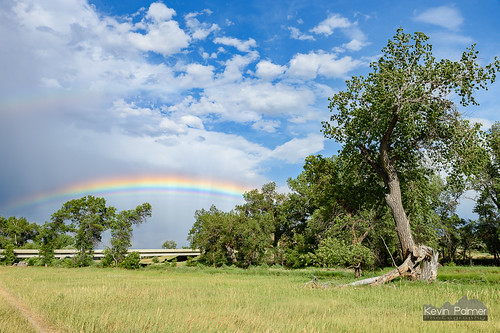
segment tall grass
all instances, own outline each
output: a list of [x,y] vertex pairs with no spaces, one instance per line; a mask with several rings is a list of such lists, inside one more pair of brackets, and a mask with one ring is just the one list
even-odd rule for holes
[[25,317],[16,309],[9,304],[9,302],[0,295],[0,333],[17,333],[22,332],[31,333],[31,332],[35,333],[34,329]]
[[[331,282],[332,286],[352,280],[351,273],[344,271],[314,270],[252,269],[247,270],[228,268],[166,267],[166,268],[134,271],[90,268],[74,269],[35,267],[20,268],[0,267],[0,284],[33,308],[53,324],[65,332],[215,332],[228,331],[251,332],[448,332],[500,332],[500,273],[498,268],[475,268],[445,267],[440,270],[440,276],[448,276],[448,280],[429,284],[405,281],[398,281],[379,287],[311,289],[303,285],[316,274],[324,282]],[[445,302],[454,303],[465,295],[481,300],[488,308],[489,322],[424,322],[422,318],[423,304],[430,304],[440,307]]]

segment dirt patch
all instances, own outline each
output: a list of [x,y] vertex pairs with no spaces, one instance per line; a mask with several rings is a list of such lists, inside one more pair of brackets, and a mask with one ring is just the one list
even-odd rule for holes
[[17,298],[5,289],[0,285],[0,296],[8,302],[21,313],[38,332],[43,333],[53,333],[60,332],[48,323],[41,317],[36,313],[32,311],[26,306]]

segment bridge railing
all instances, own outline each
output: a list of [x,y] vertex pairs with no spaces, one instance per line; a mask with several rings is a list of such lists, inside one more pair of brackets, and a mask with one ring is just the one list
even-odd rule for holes
[[[127,253],[134,252],[139,252],[141,258],[167,256],[171,256],[180,257],[178,256],[194,257],[198,256],[202,253],[198,250],[188,249],[129,249]],[[26,259],[39,256],[39,249],[13,249],[15,256],[19,259]],[[54,256],[59,259],[69,257],[75,257],[78,251],[74,249],[59,249],[54,251]],[[100,249],[96,249],[94,252],[94,259],[102,259],[104,256],[104,250]],[[0,248],[0,257],[3,257],[4,250]]]

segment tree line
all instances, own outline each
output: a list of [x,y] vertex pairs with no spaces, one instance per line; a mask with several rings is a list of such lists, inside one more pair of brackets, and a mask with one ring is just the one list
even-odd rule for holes
[[89,195],[78,199],[74,199],[67,202],[56,212],[51,216],[51,220],[41,225],[30,223],[24,218],[12,217],[8,218],[0,217],[0,248],[5,248],[4,259],[5,263],[10,264],[15,260],[13,253],[13,248],[38,248],[40,256],[37,264],[44,265],[51,265],[55,262],[54,250],[69,247],[77,248],[77,254],[72,260],[72,266],[87,266],[92,263],[93,255],[93,250],[101,240],[104,231],[110,230],[111,236],[110,246],[105,249],[105,256],[102,262],[104,266],[118,266],[126,262],[127,252],[131,245],[131,239],[134,225],[138,225],[144,222],[152,213],[151,205],[147,203],[137,206],[136,209],[117,212],[116,208],[107,205],[105,199]]

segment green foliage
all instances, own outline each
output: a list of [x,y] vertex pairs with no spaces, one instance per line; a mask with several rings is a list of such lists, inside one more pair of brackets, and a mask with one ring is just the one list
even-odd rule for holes
[[91,195],[78,199],[74,199],[65,203],[62,208],[52,215],[52,220],[55,225],[63,225],[65,221],[70,221],[69,230],[75,232],[75,246],[78,250],[78,254],[75,260],[79,266],[87,266],[92,263],[93,255],[93,249],[101,240],[102,232],[109,227],[115,216],[115,207],[106,207],[106,200],[103,198],[97,198]]
[[36,223],[30,223],[23,217],[19,218],[13,217],[8,218],[0,217],[0,248],[4,247],[9,243],[14,244],[15,248],[21,248],[30,240],[34,241],[38,237],[39,227]]
[[[52,262],[52,266],[57,267],[67,268],[71,268],[78,267],[79,262],[76,262],[75,258],[60,258],[62,259],[57,259]],[[89,264],[86,266],[90,266],[90,262]]]
[[4,258],[3,259],[4,264],[9,266],[17,262],[17,259],[14,253],[14,251],[15,247],[13,243],[8,243],[5,247],[3,254]]
[[345,240],[341,240],[331,237],[323,240],[318,248],[316,252],[316,262],[322,267],[352,267],[356,268],[363,267],[371,267],[374,262],[374,256],[369,249],[360,243],[352,244],[346,244]]
[[192,248],[199,248],[203,254],[199,261],[218,267],[226,264],[233,264],[245,267],[265,262],[269,258],[265,255],[275,242],[276,237],[281,237],[275,231],[276,226],[283,224],[278,210],[279,202],[283,200],[281,196],[275,193],[275,185],[271,183],[263,186],[262,192],[255,190],[245,193],[246,204],[236,207],[236,211],[224,212],[213,206],[208,211],[204,209],[196,211],[195,216],[196,220],[188,236]]
[[27,259],[27,264],[30,266],[43,266],[44,264],[42,258],[38,257],[32,257]]
[[141,267],[140,262],[140,253],[135,251],[130,253],[125,257],[123,261],[119,263],[119,267],[125,268],[128,269],[138,269]]
[[484,242],[489,252],[494,255],[495,260],[500,264],[500,122],[496,122],[486,134],[486,146],[488,161],[486,167],[480,170],[475,185],[476,189],[480,194],[475,206],[474,210],[479,216],[478,232],[481,238]]
[[152,213],[152,209],[150,203],[144,203],[144,204],[137,206],[135,210],[130,210],[122,211],[116,215],[116,217],[110,222],[111,236],[111,247],[107,253],[113,258],[114,266],[116,266],[121,262],[122,262],[127,254],[127,250],[131,247],[131,240],[133,229],[133,225],[138,225],[145,222],[147,217],[151,217]]
[[[376,174],[380,179],[369,187],[379,186],[384,190],[387,203],[392,212],[405,258],[416,242],[436,243],[438,222],[431,202],[432,183],[431,179],[441,167],[450,173],[449,180],[457,188],[464,188],[465,180],[473,178],[474,173],[485,163],[484,153],[480,144],[479,125],[472,125],[466,120],[462,119],[457,107],[449,97],[453,93],[459,95],[461,106],[478,105],[472,92],[485,88],[488,81],[492,83],[500,66],[498,59],[481,68],[474,45],[465,51],[459,61],[442,60],[438,62],[432,55],[432,46],[427,43],[428,37],[422,33],[406,34],[400,28],[387,45],[380,59],[370,65],[373,71],[366,76],[353,77],[346,82],[347,90],[336,93],[331,99],[329,107],[333,114],[328,122],[323,122],[323,133],[327,138],[331,138],[342,144],[341,159],[345,160],[364,176],[370,178],[370,174]],[[412,221],[410,230],[408,221]]]
[[114,257],[113,257],[111,249],[108,247],[106,247],[103,252],[104,256],[101,260],[101,264],[103,267],[107,267],[116,266],[115,264]]
[[165,249],[176,249],[177,247],[177,243],[175,241],[171,240],[167,240],[162,244],[162,248]]

